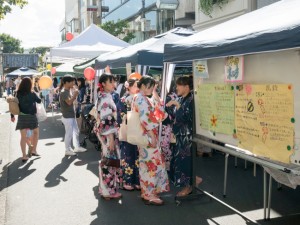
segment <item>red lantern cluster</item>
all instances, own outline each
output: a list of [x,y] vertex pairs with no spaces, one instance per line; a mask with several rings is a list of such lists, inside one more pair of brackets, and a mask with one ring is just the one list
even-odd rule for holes
[[91,67],[87,67],[88,68],[85,68],[84,72],[84,76],[88,81],[89,79],[89,81],[94,79],[95,77],[95,70]]
[[67,41],[71,41],[74,37],[74,35],[72,33],[68,32],[66,34],[66,39]]

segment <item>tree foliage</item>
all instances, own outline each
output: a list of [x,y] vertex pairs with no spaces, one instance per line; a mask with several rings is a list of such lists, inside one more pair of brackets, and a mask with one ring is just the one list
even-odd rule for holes
[[39,54],[40,56],[44,56],[47,51],[50,51],[50,47],[47,47],[42,46],[38,47],[32,48],[29,50],[29,53],[34,54]]
[[129,32],[125,29],[129,27],[129,25],[127,21],[119,20],[116,22],[112,21],[108,21],[99,26],[101,27],[101,28],[114,36],[118,37],[123,40],[123,41],[128,42],[134,38],[135,37],[133,32]]
[[16,52],[19,53],[23,53],[24,51],[24,50],[21,46],[21,42],[20,40],[13,37],[7,34],[3,34],[5,33],[1,34],[0,35],[0,40],[3,44],[3,53],[12,53]]
[[28,5],[28,1],[26,0],[0,0],[0,20],[4,19],[4,18],[6,14],[11,12],[12,9],[11,6],[20,6],[18,7],[23,8],[27,3]]

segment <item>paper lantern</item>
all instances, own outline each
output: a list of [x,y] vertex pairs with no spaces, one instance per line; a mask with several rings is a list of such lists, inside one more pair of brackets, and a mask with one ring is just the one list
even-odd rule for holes
[[47,64],[46,68],[48,69],[46,70],[51,70],[52,66],[51,64]]
[[50,77],[46,75],[45,75],[41,77],[40,77],[38,82],[40,89],[47,89],[51,87],[52,85],[52,81],[51,77]]
[[84,76],[88,81],[89,79],[89,81],[94,79],[95,77],[95,70],[91,67],[87,67],[88,68],[85,68],[84,72]]
[[67,41],[71,41],[74,37],[74,35],[72,33],[68,32],[66,34],[66,39]]
[[51,73],[53,76],[56,72],[56,67],[52,67],[51,72]]
[[134,73],[132,73],[129,77],[129,79],[136,79],[140,80],[142,78],[141,74],[140,74],[136,72]]

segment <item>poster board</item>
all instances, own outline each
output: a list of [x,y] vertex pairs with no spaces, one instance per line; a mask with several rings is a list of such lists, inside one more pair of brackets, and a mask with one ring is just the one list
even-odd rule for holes
[[[244,56],[244,78],[243,83],[231,84],[236,86],[244,84],[265,84],[263,85],[272,84],[293,84],[292,94],[294,97],[294,116],[295,120],[294,127],[295,128],[294,145],[295,150],[291,157],[291,162],[300,166],[300,98],[299,100],[300,92],[300,81],[299,77],[300,73],[300,57],[299,50],[286,50],[282,51],[248,55]],[[220,58],[216,59],[209,59],[207,62],[209,73],[209,78],[207,79],[196,77],[194,75],[194,89],[197,90],[201,84],[225,84],[224,79],[224,58]],[[233,135],[219,133],[204,129],[200,125],[200,113],[196,108],[195,112],[196,122],[196,134],[207,137],[207,138],[235,146],[239,146],[239,140]],[[195,91],[195,105],[199,104],[197,96],[197,91]]]

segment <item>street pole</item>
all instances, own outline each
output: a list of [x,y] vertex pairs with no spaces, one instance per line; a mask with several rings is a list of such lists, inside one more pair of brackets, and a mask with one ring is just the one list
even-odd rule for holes
[[3,97],[3,87],[4,81],[3,66],[3,44],[1,40],[0,42],[0,97]]

